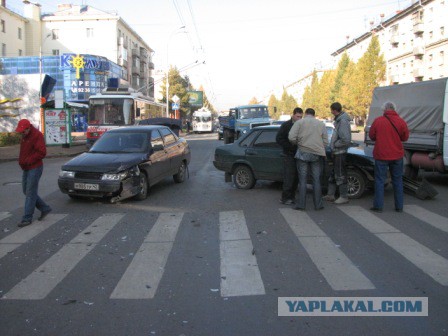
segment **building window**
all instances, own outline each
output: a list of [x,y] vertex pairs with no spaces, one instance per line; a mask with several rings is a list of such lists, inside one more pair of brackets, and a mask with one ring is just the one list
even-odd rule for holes
[[21,49],[18,50],[18,55],[21,56],[23,55],[23,53]]
[[432,39],[433,39],[433,31],[430,31],[429,34],[429,38]]
[[58,40],[59,38],[59,29],[53,29],[52,32],[52,39],[54,40]]
[[94,33],[93,28],[86,28],[86,36],[87,38],[91,38],[94,37]]
[[22,29],[20,28],[18,28],[18,39],[21,40],[22,40]]
[[3,20],[1,20],[1,32],[5,33],[6,32],[5,25],[5,21]]
[[2,43],[2,48],[1,53],[2,51],[2,56],[6,56],[6,44]]
[[444,51],[440,51],[439,56],[440,61],[440,65],[443,66],[444,64]]
[[444,30],[444,26],[440,27],[440,34],[443,39],[445,33]]
[[58,56],[59,54],[59,50],[57,49],[52,49],[52,55],[54,56]]

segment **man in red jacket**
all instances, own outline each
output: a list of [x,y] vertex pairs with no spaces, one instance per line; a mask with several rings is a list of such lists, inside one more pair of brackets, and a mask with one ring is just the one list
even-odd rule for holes
[[375,189],[374,202],[371,211],[382,212],[384,200],[384,186],[387,175],[387,169],[389,169],[391,175],[394,192],[395,211],[402,212],[403,208],[403,183],[402,179],[404,150],[402,142],[408,140],[409,136],[409,131],[406,122],[397,114],[395,106],[392,102],[386,102],[383,107],[384,115],[375,119],[370,129],[369,134],[370,139],[375,141],[373,153],[375,160],[375,168],[374,172],[375,178]]
[[46,155],[46,147],[42,133],[32,125],[29,120],[25,119],[20,120],[16,129],[16,132],[21,133],[22,137],[20,147],[19,164],[23,170],[22,179],[22,186],[23,192],[26,196],[25,200],[24,215],[21,222],[17,226],[22,227],[32,224],[34,208],[36,208],[41,211],[41,216],[37,219],[40,221],[52,211],[51,207],[44,202],[38,195],[38,184],[43,171],[43,164],[42,160]]

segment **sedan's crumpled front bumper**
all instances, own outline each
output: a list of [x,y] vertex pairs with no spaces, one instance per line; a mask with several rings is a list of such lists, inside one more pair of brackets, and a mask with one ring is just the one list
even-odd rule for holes
[[[139,189],[138,183],[135,183],[134,179],[130,177],[120,181],[91,180],[75,178],[64,178],[60,177],[58,180],[58,184],[61,191],[66,194],[75,196],[86,197],[94,197],[98,198],[107,197],[115,197],[120,195],[120,199],[131,197],[137,194]],[[84,187],[81,190],[80,186]]]

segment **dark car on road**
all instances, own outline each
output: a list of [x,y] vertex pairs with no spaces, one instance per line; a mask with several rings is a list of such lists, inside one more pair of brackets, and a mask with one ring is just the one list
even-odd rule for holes
[[139,126],[123,127],[107,131],[92,147],[89,151],[74,158],[63,165],[59,175],[58,184],[61,191],[73,198],[86,197],[102,197],[109,198],[112,203],[128,198],[133,197],[139,200],[143,200],[147,197],[149,188],[166,177],[173,176],[175,183],[184,182],[191,155],[189,146],[185,140],[175,135],[171,129],[165,126],[153,125],[155,126]]
[[[213,163],[216,168],[225,172],[225,180],[229,182],[233,179],[235,186],[240,189],[249,189],[253,188],[257,180],[283,181],[283,154],[282,149],[276,142],[276,135],[279,129],[279,125],[273,125],[254,128],[244,137],[232,144],[223,145],[216,148],[215,155]],[[373,186],[374,177],[374,161],[371,148],[361,148],[353,147],[349,149],[347,156],[349,198],[357,198],[361,197],[367,187]],[[323,164],[322,185],[326,186],[332,166],[329,149],[327,147],[327,159]],[[330,140],[333,130],[333,126],[326,127],[329,138]]]

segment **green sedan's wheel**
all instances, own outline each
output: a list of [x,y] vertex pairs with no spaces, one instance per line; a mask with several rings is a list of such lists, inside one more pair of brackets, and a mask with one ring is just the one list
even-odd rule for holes
[[235,185],[238,189],[249,189],[253,188],[256,182],[255,178],[251,170],[248,166],[242,165],[238,165],[235,169],[233,173],[233,181]]
[[181,183],[185,181],[186,171],[186,166],[185,162],[182,162],[178,169],[178,172],[174,175],[173,176],[174,181],[177,183]]
[[363,174],[357,171],[353,170],[349,170],[347,171],[348,193],[348,197],[352,199],[356,199],[361,197],[365,190],[366,184],[366,180]]
[[147,198],[148,194],[148,184],[146,175],[143,173],[140,174],[139,189],[140,187],[139,192],[135,197],[137,200],[144,200]]

